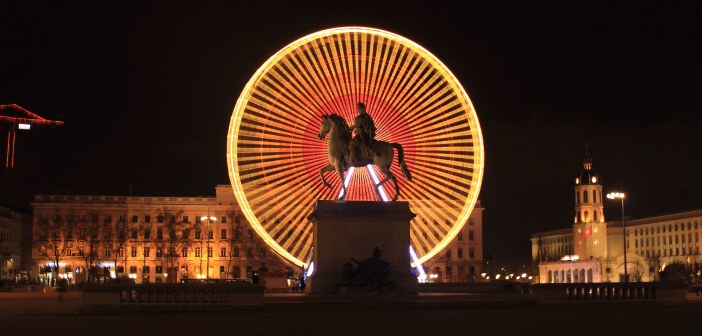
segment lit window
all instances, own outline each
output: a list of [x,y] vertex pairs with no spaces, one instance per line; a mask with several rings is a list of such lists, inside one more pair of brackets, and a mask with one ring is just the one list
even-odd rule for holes
[[580,182],[579,178],[576,178],[575,181],[576,184],[579,184]]
[[592,176],[592,180],[591,178],[592,183],[597,183],[597,178],[596,176]]

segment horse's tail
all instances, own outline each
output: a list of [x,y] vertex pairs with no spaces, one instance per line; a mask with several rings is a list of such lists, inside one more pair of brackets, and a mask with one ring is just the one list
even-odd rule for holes
[[392,147],[397,150],[398,154],[398,163],[405,178],[410,181],[412,180],[410,172],[408,169],[404,160],[404,152],[403,148],[400,144],[396,143],[391,143]]

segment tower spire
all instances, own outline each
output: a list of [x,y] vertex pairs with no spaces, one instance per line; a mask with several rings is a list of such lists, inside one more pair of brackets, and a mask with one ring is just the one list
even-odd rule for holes
[[583,163],[584,169],[588,171],[591,170],[592,166],[592,160],[589,156],[588,146],[592,146],[586,141],[584,145],[582,146],[584,146],[586,150],[586,154],[583,160]]

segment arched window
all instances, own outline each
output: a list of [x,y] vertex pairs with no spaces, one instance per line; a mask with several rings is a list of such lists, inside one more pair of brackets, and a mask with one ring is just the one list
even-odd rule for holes
[[593,219],[596,223],[598,220],[598,216],[597,211],[594,211],[593,214],[594,218],[593,216]]
[[583,203],[588,203],[588,193],[585,189],[583,192]]
[[551,270],[549,270],[548,273],[548,283],[552,283],[553,281],[553,275]]
[[560,273],[561,283],[564,283],[566,279],[565,280],[565,275],[564,270],[561,270]]
[[578,276],[578,271],[577,269],[573,271],[573,279],[572,279],[574,283],[580,282],[580,280]]
[[566,273],[566,277],[564,277],[564,282],[567,283],[572,283],[572,277],[571,272],[569,269]]
[[587,281],[588,283],[592,283],[593,281],[593,273],[592,269],[588,269],[587,274]]
[[595,190],[593,190],[593,203],[597,203],[597,191]]
[[554,273],[554,283],[559,283],[559,272],[556,270]]
[[580,282],[582,283],[587,282],[586,278],[585,271],[584,269],[581,269],[580,274]]
[[580,195],[579,191],[576,191],[576,204],[579,204],[580,202]]

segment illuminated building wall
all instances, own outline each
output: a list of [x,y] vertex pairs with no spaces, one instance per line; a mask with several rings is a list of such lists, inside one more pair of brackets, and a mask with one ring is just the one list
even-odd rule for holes
[[[605,221],[601,214],[606,202],[602,202],[602,186],[598,176],[591,171],[593,161],[588,156],[584,161],[585,171],[575,179],[576,218],[572,228],[533,234],[531,238],[533,262],[540,265],[539,282],[544,283],[556,280],[552,272],[572,270],[574,267],[571,260],[559,261],[564,257],[576,256],[581,261],[595,261],[600,275],[600,280],[604,282],[618,282],[624,279],[624,239],[627,246],[627,271],[630,281],[655,281],[659,279],[658,273],[668,265],[675,263],[684,264],[696,277],[700,277],[700,265],[702,261],[698,242],[702,236],[702,210],[631,220],[626,220],[626,240],[623,234],[621,221]],[[621,208],[621,201],[611,201],[610,206]],[[563,282],[565,278],[559,277],[559,282]],[[598,195],[595,200],[592,195]]]
[[[428,279],[438,282],[455,282],[480,281],[483,270],[483,243],[482,232],[483,230],[482,213],[484,209],[479,199],[470,216],[467,224],[463,226],[454,239],[438,254],[426,261],[423,265],[426,269],[428,275],[437,275],[432,279]],[[424,235],[424,232],[415,232],[415,235]],[[428,231],[427,236],[434,234],[434,231]],[[430,224],[425,227],[431,227]]]
[[27,215],[21,214],[4,207],[0,207],[0,279],[13,280],[19,280],[28,270],[28,259],[26,253],[29,247],[26,241],[25,231],[27,227],[31,227],[32,217]]
[[[209,273],[209,278],[246,278],[251,276],[251,272],[265,266],[270,272],[275,269],[281,271],[293,268],[295,274],[299,273],[299,268],[274,254],[266,244],[259,242],[256,246],[252,243],[235,243],[234,230],[238,220],[244,228],[239,240],[245,240],[249,233],[258,238],[242,215],[231,216],[232,209],[239,210],[229,184],[216,187],[216,197],[164,197],[37,195],[34,202],[34,228],[57,215],[66,216],[73,214],[76,224],[70,235],[65,231],[58,234],[65,243],[66,255],[60,262],[58,270],[59,276],[81,281],[86,279],[86,259],[80,256],[81,247],[86,254],[88,243],[80,237],[79,226],[80,220],[89,221],[92,214],[99,214],[99,221],[108,223],[111,229],[110,238],[102,238],[97,246],[97,254],[93,266],[107,266],[112,277],[136,277],[137,283],[142,283],[145,276],[152,282],[168,282],[166,274],[171,277],[163,254],[168,251],[161,251],[162,257],[158,257],[158,230],[163,227],[158,218],[159,209],[166,207],[173,210],[183,210],[183,220],[192,223],[202,216],[212,216],[217,218],[210,226],[213,232],[212,239],[206,239],[206,229],[201,232],[201,239],[186,250],[187,257],[180,251],[176,264],[178,278],[185,276],[192,278]],[[40,266],[54,266],[34,248],[32,256],[32,278],[47,279],[54,277],[53,273],[41,273]],[[116,258],[114,251],[119,245],[118,223],[121,219],[137,226],[137,239],[132,238],[131,230],[127,230],[122,255]],[[148,239],[144,237],[144,230],[137,225],[144,225],[147,215],[151,232]],[[208,242],[212,252],[208,269],[206,265]],[[34,230],[34,240],[40,239],[40,231]],[[144,256],[144,247],[149,248],[149,257]],[[103,237],[107,236],[104,229],[99,235]],[[239,248],[238,254],[234,254],[233,247]],[[132,256],[132,248],[136,248],[135,257]],[[149,273],[144,273],[144,266],[148,267]],[[200,256],[196,256],[198,247]],[[219,272],[224,266],[224,273]],[[261,249],[266,251],[264,256]]]

